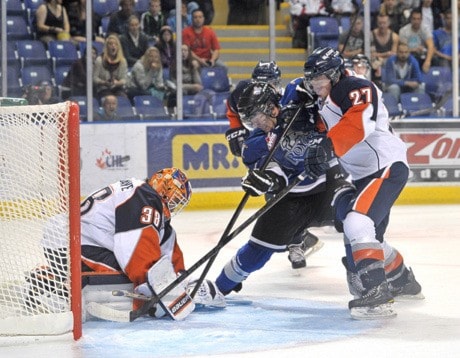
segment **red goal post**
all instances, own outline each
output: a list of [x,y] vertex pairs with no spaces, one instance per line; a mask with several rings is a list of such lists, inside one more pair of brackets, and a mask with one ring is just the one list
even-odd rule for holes
[[0,107],[0,336],[28,336],[73,335],[74,339],[80,338],[82,333],[81,308],[80,189],[79,108],[73,101],[49,105]]

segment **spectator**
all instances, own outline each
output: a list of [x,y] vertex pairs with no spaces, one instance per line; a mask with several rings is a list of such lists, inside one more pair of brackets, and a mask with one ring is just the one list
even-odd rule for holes
[[209,25],[212,23],[214,16],[215,12],[213,2],[213,0],[196,0],[193,2],[196,2],[201,10],[203,11],[205,19],[204,24],[205,25]]
[[441,16],[441,10],[433,5],[433,0],[422,0],[420,9],[422,14],[422,22],[421,27],[427,30],[432,33],[436,29],[440,28],[443,24],[443,20]]
[[433,40],[435,49],[432,61],[432,66],[444,66],[451,67],[452,61],[452,14],[450,9],[444,12],[444,18],[445,26],[437,29],[433,31]]
[[[200,66],[197,60],[194,59],[188,46],[188,45],[183,44],[181,48],[182,56],[182,86],[184,95],[192,95],[197,93],[203,90],[200,73]],[[177,85],[177,78],[176,74],[177,70],[177,65],[175,59],[174,59],[171,65],[170,74],[170,78],[173,85],[171,86],[173,90],[169,93],[167,100],[167,106],[170,112],[176,105],[176,94],[174,90]]]
[[120,0],[119,2],[120,10],[111,14],[108,26],[107,34],[117,33],[116,34],[120,35],[128,32],[128,21],[131,15],[137,15],[134,9],[135,4],[133,0]]
[[193,24],[183,30],[183,44],[188,45],[192,53],[193,58],[197,60],[201,67],[209,67],[220,66],[225,67],[225,64],[219,60],[220,50],[220,45],[216,33],[209,27],[204,25],[204,18],[203,11],[199,9],[193,11],[192,16],[192,20]]
[[[192,18],[191,11],[198,9],[198,5],[195,3],[190,3],[188,8],[186,0],[182,0],[181,3],[181,9],[182,29],[192,25]],[[176,11],[174,10],[175,11],[171,11],[166,21],[167,22],[167,26],[171,27],[174,33],[177,32],[176,15]],[[191,8],[191,10],[188,9]]]
[[[409,16],[405,16],[403,7],[402,6],[400,0],[383,0],[379,10],[379,15],[387,15],[390,20],[390,27],[394,32],[399,33],[400,28],[406,24],[407,24]],[[373,24],[372,28],[376,28],[376,24]]]
[[140,23],[138,17],[135,15],[131,15],[128,20],[128,31],[125,33],[119,36],[121,45],[122,45],[123,53],[127,61],[129,69],[136,63],[136,62],[146,51],[149,46],[149,39],[147,35],[140,31]]
[[353,19],[351,20],[352,26],[347,32],[343,32],[339,37],[339,41],[338,50],[340,51],[344,58],[351,58],[356,55],[364,53],[364,35],[363,28],[364,22],[362,16],[356,15],[358,17],[355,22]]
[[47,45],[49,41],[56,40],[70,40],[70,26],[68,16],[66,10],[62,5],[62,0],[45,0],[37,9],[35,15],[37,38]]
[[101,106],[94,114],[94,121],[101,121],[120,120],[120,118],[117,114],[118,104],[118,100],[116,96],[112,95],[107,95],[101,99]]
[[408,45],[403,42],[399,42],[397,49],[397,54],[388,58],[385,65],[385,78],[386,92],[390,93],[399,101],[400,94],[409,92],[422,93],[425,91],[425,87],[422,81],[422,74],[418,62],[410,53]]
[[173,34],[172,29],[168,26],[164,26],[160,32],[160,37],[159,41],[155,46],[159,49],[163,68],[169,68],[176,55],[176,44],[173,38]]
[[397,46],[399,42],[399,35],[390,28],[390,20],[388,15],[378,14],[377,17],[377,28],[373,29],[371,33],[371,61],[374,74],[373,81],[381,79],[381,70],[385,63],[388,57],[396,54]]
[[415,9],[411,11],[410,19],[410,23],[401,28],[399,32],[400,40],[405,42],[408,45],[410,53],[417,59],[421,68],[425,73],[429,70],[434,52],[434,46],[432,33],[421,27],[422,19],[422,13],[420,9]]
[[155,44],[159,42],[161,28],[166,25],[166,18],[162,12],[160,0],[150,0],[149,6],[149,10],[141,15],[141,20],[140,22],[141,26],[141,30],[148,36],[151,43]]
[[[86,96],[87,92],[87,86],[86,53],[86,49],[81,58],[75,61],[71,66],[66,77],[63,82],[63,86],[67,88],[70,96]],[[95,47],[91,47],[91,51],[93,67],[97,56],[97,51]]]
[[332,16],[336,18],[340,21],[341,17],[350,17],[354,15],[358,9],[359,7],[356,1],[357,0],[331,0],[330,3],[332,12]]
[[54,104],[59,102],[59,98],[53,94],[53,85],[49,82],[45,80],[39,82],[34,86],[28,86],[23,97],[27,99],[29,105],[37,105]]
[[[70,33],[71,39],[76,45],[80,42],[86,42],[86,0],[67,0],[64,5],[66,9],[68,15],[70,27]],[[92,22],[93,40],[103,43],[105,38],[96,35],[101,22],[100,16],[93,12],[91,14]]]
[[99,100],[109,94],[112,94],[116,96],[127,96],[125,88],[128,74],[127,62],[124,56],[118,36],[116,34],[112,34],[107,37],[102,54],[96,58],[93,71],[93,81],[97,96]]
[[266,24],[266,9],[265,0],[228,0],[228,10],[227,25],[262,25]]
[[159,50],[155,47],[149,47],[144,54],[135,64],[131,72],[131,77],[128,86],[128,94],[130,98],[140,95],[151,95],[163,100],[165,95],[165,87],[163,77],[163,72]]
[[307,28],[309,25],[309,21],[311,17],[320,16],[327,16],[331,13],[333,13],[333,9],[328,6],[327,0],[290,0],[290,10],[293,33],[292,48],[303,48],[308,49]]

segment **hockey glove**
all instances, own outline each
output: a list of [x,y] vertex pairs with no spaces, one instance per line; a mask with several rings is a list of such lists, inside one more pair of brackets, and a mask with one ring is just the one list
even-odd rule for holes
[[332,144],[331,140],[324,135],[315,136],[310,139],[307,144],[307,149],[305,155],[305,161],[304,163],[307,174],[310,178],[315,179],[324,174],[327,170],[333,166],[338,164],[337,160],[334,155]]
[[296,88],[297,98],[298,96],[299,101],[304,103],[304,105],[306,108],[314,106],[315,103],[317,99],[317,96],[310,91],[304,87],[300,85],[297,85]]
[[226,131],[225,135],[228,142],[232,154],[236,156],[240,157],[242,153],[242,147],[245,139],[249,136],[249,132],[246,128],[242,127],[238,127],[240,128],[232,128]]
[[276,193],[283,189],[286,185],[286,182],[284,178],[270,171],[264,172],[260,170],[249,170],[245,177],[242,178],[242,184],[243,190],[252,196],[259,196],[264,194],[268,192]]

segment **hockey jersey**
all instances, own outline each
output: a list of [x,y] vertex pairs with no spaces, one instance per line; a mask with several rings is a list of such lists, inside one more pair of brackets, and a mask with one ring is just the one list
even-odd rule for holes
[[[245,165],[252,169],[261,168],[274,145],[281,139],[282,141],[274,154],[272,162],[268,165],[267,169],[271,170],[280,175],[287,177],[289,183],[293,181],[296,177],[304,171],[305,165],[305,154],[310,136],[317,134],[318,124],[317,107],[306,108],[302,108],[294,122],[286,135],[282,136],[283,131],[283,126],[290,121],[297,111],[299,100],[295,88],[302,82],[302,78],[297,78],[289,83],[286,87],[284,94],[280,101],[283,106],[277,120],[279,124],[274,130],[267,134],[259,129],[254,130],[251,134],[245,141],[242,153],[242,158]],[[291,190],[290,194],[303,195],[308,195],[325,190],[326,176],[322,175],[316,181],[308,177]]]
[[407,166],[406,147],[404,142],[394,134],[390,126],[388,113],[382,99],[382,93],[373,83],[363,78],[348,75],[341,78],[337,84],[333,86],[329,95],[320,105],[320,112],[328,131],[328,137],[332,140],[334,151],[345,170],[352,176],[353,180],[357,180],[372,174],[379,170],[388,166],[395,162],[404,162]]
[[174,267],[176,273],[184,269],[183,254],[176,240],[176,234],[164,212],[162,200],[155,190],[143,180],[132,178],[114,183],[91,194],[81,204],[81,244],[105,248],[113,252],[121,268],[132,282],[139,284],[145,282],[147,272],[150,268],[161,256],[165,255],[169,257]]

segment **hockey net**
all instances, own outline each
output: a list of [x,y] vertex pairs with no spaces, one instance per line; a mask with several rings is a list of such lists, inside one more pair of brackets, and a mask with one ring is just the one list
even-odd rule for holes
[[77,104],[69,102],[52,105],[0,107],[0,336],[38,336],[72,334],[77,340],[81,335],[80,229],[79,214],[80,191],[79,170],[79,112]]

